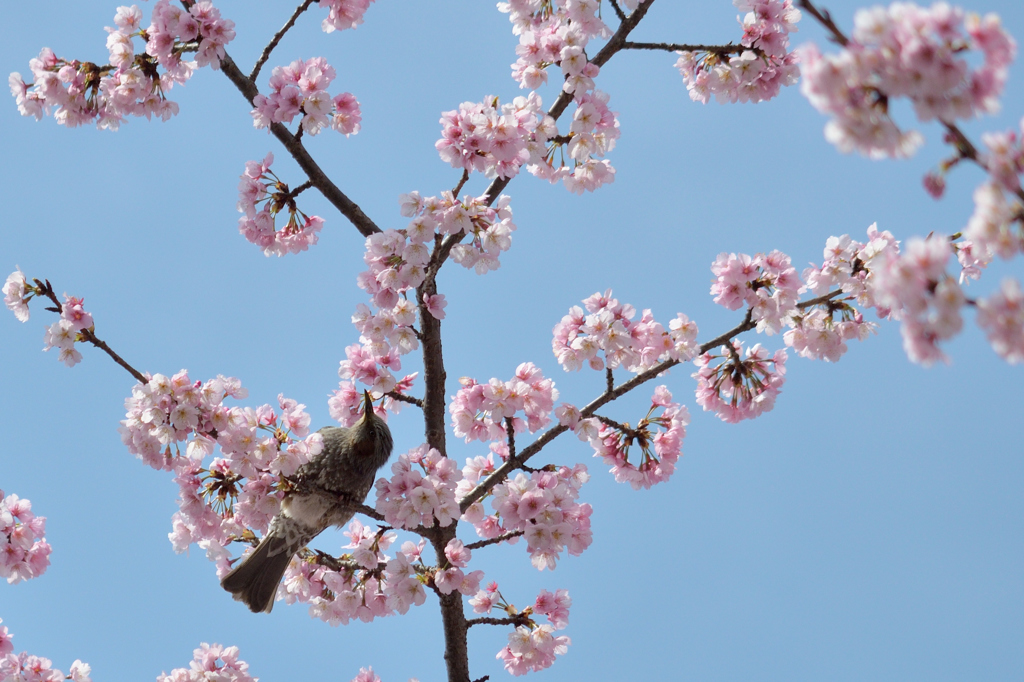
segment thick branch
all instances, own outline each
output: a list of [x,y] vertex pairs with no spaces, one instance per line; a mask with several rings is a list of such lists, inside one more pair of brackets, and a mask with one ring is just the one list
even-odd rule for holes
[[[447,669],[449,682],[469,682],[467,630],[468,626],[464,613],[462,595],[456,591],[448,595],[442,594],[438,590],[445,644],[444,657]],[[448,541],[455,537],[455,524],[451,524],[441,535],[431,540],[437,556],[438,564],[443,565],[447,560],[444,549]]]
[[248,77],[251,82],[255,82],[263,66],[269,58],[272,52],[286,33],[295,23],[297,19],[315,0],[304,0],[281,29],[276,33],[268,44],[264,49]]
[[[297,137],[290,132],[282,123],[271,123],[270,131],[288,151],[306,174],[310,181],[333,206],[349,220],[364,237],[381,232],[380,228],[352,201],[332,182],[313,159]],[[244,75],[230,57],[226,53],[221,62],[221,69],[251,104],[259,92],[254,82]]]

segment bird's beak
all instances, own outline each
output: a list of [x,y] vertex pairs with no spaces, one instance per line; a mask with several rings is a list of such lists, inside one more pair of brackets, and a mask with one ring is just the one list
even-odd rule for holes
[[373,409],[373,401],[371,395],[368,390],[364,390],[364,418],[369,419]]

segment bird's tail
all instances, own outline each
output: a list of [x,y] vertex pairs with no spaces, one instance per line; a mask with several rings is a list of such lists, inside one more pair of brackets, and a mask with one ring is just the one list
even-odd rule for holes
[[275,599],[278,585],[295,551],[289,551],[287,539],[271,532],[266,535],[255,550],[221,580],[222,587],[233,595],[234,599],[245,603],[252,612],[271,612]]

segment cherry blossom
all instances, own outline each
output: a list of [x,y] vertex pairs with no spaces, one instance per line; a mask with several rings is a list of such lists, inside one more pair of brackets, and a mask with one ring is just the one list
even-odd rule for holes
[[[544,377],[542,371],[532,363],[527,362],[519,365],[513,378],[504,382],[493,378],[486,384],[479,384],[468,376],[460,379],[461,387],[449,406],[454,434],[469,442],[476,440],[500,440],[506,437],[506,420],[511,420],[514,432],[518,433],[527,430],[533,433],[548,425],[551,421],[550,414],[558,394],[553,381]],[[517,416],[522,411],[523,417]]]
[[796,24],[801,18],[801,12],[794,8],[791,0],[732,0],[738,9],[747,13],[739,20],[744,31],[739,44],[742,50],[731,46],[727,49],[700,51],[681,51],[675,66],[684,78],[691,99],[706,104],[713,95],[719,103],[750,102],[754,103],[771,99],[778,95],[782,87],[796,84],[799,74],[797,53],[788,51],[790,33],[797,31]]
[[239,654],[238,647],[224,647],[219,644],[202,643],[200,647],[194,650],[194,657],[187,668],[174,669],[169,673],[163,673],[157,677],[157,682],[204,682],[215,679],[219,682],[257,682],[257,678],[251,677],[248,672],[248,664],[238,658]]
[[736,310],[745,304],[751,308],[752,320],[756,322],[757,331],[771,335],[780,332],[787,318],[794,313],[802,283],[788,256],[778,251],[767,254],[758,254],[752,258],[745,254],[720,254],[711,267],[716,279],[711,286],[711,294],[715,296],[715,302],[731,310]]
[[[924,8],[900,1],[890,6],[859,10],[855,16],[855,28],[850,42],[836,55],[822,55],[813,44],[801,49],[802,91],[815,108],[831,117],[825,129],[825,137],[843,152],[856,151],[872,158],[911,156],[924,140],[918,132],[903,132],[889,116],[890,98],[909,97],[919,121],[939,120],[948,123],[996,111],[1015,50],[1014,40],[1002,29],[998,16],[968,14],[943,2]],[[968,50],[980,51],[983,63],[975,68],[963,57]]]
[[697,325],[681,312],[670,324],[668,331],[654,320],[650,310],[644,310],[640,320],[633,323],[636,311],[632,305],[619,303],[608,289],[604,294],[596,293],[583,301],[587,314],[579,307],[575,307],[554,327],[552,345],[553,352],[565,371],[578,371],[585,363],[594,370],[623,366],[631,372],[641,372],[667,359],[687,361],[696,354],[698,347],[696,343]]
[[554,128],[554,122],[542,109],[540,97],[532,92],[528,97],[516,97],[512,102],[500,105],[497,97],[487,96],[482,103],[463,102],[457,110],[442,112],[442,136],[435,145],[442,159],[457,168],[484,173],[488,177],[510,178],[517,175],[522,164],[540,162],[544,148]]
[[985,331],[992,346],[1001,357],[1013,364],[1021,362],[1024,358],[1024,296],[1019,283],[1014,279],[1003,279],[1000,289],[987,298],[978,301],[978,325]]
[[[5,496],[0,489],[0,578],[6,579],[10,585],[41,576],[48,568],[51,549],[44,536],[46,521],[45,517],[35,516],[31,510],[31,502],[14,494]],[[7,653],[2,651],[3,635],[0,633],[0,655]]]
[[[590,516],[593,510],[589,504],[577,502],[580,488],[589,478],[586,466],[579,464],[572,468],[560,467],[553,471],[532,471],[529,476],[521,473],[496,485],[487,496],[469,506],[462,520],[472,523],[480,536],[489,540],[510,533],[522,533],[526,539],[531,561],[538,570],[554,569],[558,558],[565,548],[574,556],[581,554],[591,543]],[[507,458],[507,449],[495,443],[489,456],[468,459],[463,471],[463,480],[458,484],[457,494],[460,499],[469,494],[494,468],[494,452]],[[493,513],[487,514],[483,500],[489,500]]]
[[329,9],[329,15],[322,23],[323,32],[330,33],[336,30],[354,29],[363,22],[363,16],[373,0],[319,0],[319,7]]
[[960,332],[963,323],[961,309],[965,302],[965,297],[959,283],[946,273],[946,265],[953,250],[949,240],[937,235],[933,235],[927,239],[913,238],[907,242],[905,252],[899,255],[888,253],[883,267],[876,268],[875,296],[880,304],[893,311],[893,316],[902,320],[901,329],[905,350],[912,361],[928,365],[938,360],[949,362],[948,357],[938,348],[938,342],[948,339]]
[[[760,343],[747,348],[741,358],[742,343],[734,340],[730,346],[722,346],[720,356],[708,351],[693,361],[699,370],[692,375],[699,381],[695,400],[707,411],[713,411],[725,422],[734,423],[746,419],[751,419],[771,410],[785,380],[785,363],[788,357],[786,352],[780,349],[772,355]],[[720,358],[724,360],[716,365],[711,363]]]
[[463,475],[451,459],[444,457],[435,449],[422,445],[400,456],[391,468],[393,476],[389,479],[381,478],[376,483],[376,510],[383,514],[387,523],[400,528],[410,528],[435,525],[448,526],[461,515],[455,495],[456,486]]
[[348,136],[360,130],[361,114],[359,103],[351,93],[343,93],[333,97],[327,93],[327,89],[336,76],[336,71],[321,56],[306,60],[297,60],[286,66],[274,67],[270,80],[271,93],[267,95],[259,94],[253,100],[254,108],[251,113],[256,128],[269,128],[272,123],[291,123],[296,116],[301,115],[300,125],[303,132],[310,135],[315,135],[325,128],[329,127]]
[[3,287],[4,301],[7,308],[12,311],[17,319],[22,322],[27,322],[30,315],[28,303],[33,294],[33,289],[27,282],[22,270],[18,269],[9,275]]
[[[672,395],[665,386],[659,386],[655,390],[650,409],[635,427],[617,424],[608,420],[602,420],[598,431],[588,439],[595,451],[595,455],[611,466],[610,470],[616,481],[629,483],[633,489],[648,488],[658,483],[667,481],[675,470],[675,465],[682,453],[681,447],[690,419],[688,409],[672,401]],[[634,444],[640,447],[641,455],[630,462],[629,449]],[[652,416],[660,408],[662,412],[657,416]]]
[[350,682],[381,682],[381,678],[374,673],[372,666],[367,668],[360,668],[359,674]]
[[[245,215],[239,219],[239,232],[250,242],[260,247],[266,256],[299,253],[316,244],[324,220],[317,216],[308,216],[296,207],[295,197],[303,188],[293,192],[270,169],[274,159],[273,154],[269,152],[262,162],[250,161],[246,163],[245,172],[240,176],[238,210]],[[288,221],[282,229],[276,229],[276,216],[283,211],[288,211]],[[261,202],[263,207],[257,208]]]
[[[94,122],[98,128],[116,130],[127,116],[158,117],[165,121],[178,112],[178,105],[167,99],[166,94],[174,85],[185,83],[197,68],[208,66],[216,70],[225,54],[225,47],[234,37],[234,23],[222,18],[219,11],[208,1],[196,2],[187,9],[171,4],[170,0],[158,0],[153,8],[150,26],[141,31],[141,13],[136,6],[119,8],[115,17],[116,28],[108,28],[107,46],[111,63],[103,66],[87,61],[61,59],[46,47],[29,65],[35,80],[27,84],[18,73],[12,73],[8,81],[19,110],[25,116],[33,116],[38,120],[50,112],[59,124],[73,127]],[[136,51],[133,41],[138,36],[147,41],[142,51]],[[185,61],[184,54],[195,52],[195,61]]]

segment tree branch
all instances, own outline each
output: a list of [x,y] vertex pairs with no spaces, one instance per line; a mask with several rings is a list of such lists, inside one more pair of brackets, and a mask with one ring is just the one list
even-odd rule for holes
[[731,43],[723,45],[685,44],[638,42],[624,42],[621,49],[648,50],[659,50],[673,52],[706,52],[720,54],[741,53],[748,50],[758,52],[757,49]]
[[492,545],[502,543],[510,539],[524,535],[524,530],[516,530],[488,539],[482,540],[465,545],[465,548],[473,550]]
[[302,4],[298,6],[296,10],[285,24],[272,38],[261,54],[248,77],[251,82],[255,82],[263,66],[269,58],[271,53],[275,48],[288,30],[293,26],[298,18],[315,0],[305,0]]
[[[79,332],[83,339],[106,353],[117,364],[126,370],[138,381],[143,384],[147,384],[149,379],[126,361],[103,341],[97,337],[92,329],[84,329]],[[34,283],[44,296],[53,302],[58,314],[62,314],[64,308],[56,295],[48,279],[44,282],[34,278]]]
[[397,401],[414,405],[422,409],[423,405],[423,401],[417,398],[393,391],[391,391],[385,394],[385,395]]
[[522,615],[505,618],[481,617],[471,619],[467,621],[467,627],[484,624],[491,625],[514,625],[516,626],[525,625],[528,620],[528,616]]
[[[292,156],[306,174],[309,180],[336,209],[349,220],[364,237],[381,232],[380,228],[352,201],[331,181],[303,146],[297,136],[293,135],[282,123],[271,123],[270,130]],[[259,93],[257,86],[240,71],[229,55],[225,54],[221,61],[221,70],[251,104]]]

